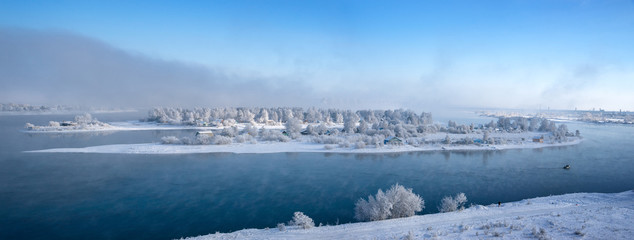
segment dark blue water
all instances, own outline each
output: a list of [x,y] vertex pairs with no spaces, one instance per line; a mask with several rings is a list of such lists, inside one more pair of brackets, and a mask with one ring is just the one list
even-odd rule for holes
[[[570,129],[579,129],[587,140],[576,146],[530,150],[516,150],[481,152],[444,152],[389,154],[322,154],[310,153],[154,155],[43,153],[22,153],[27,150],[63,147],[76,147],[120,143],[139,143],[156,141],[165,135],[189,135],[192,131],[141,131],[94,134],[29,134],[19,131],[26,121],[43,125],[50,120],[69,120],[73,116],[0,116],[0,239],[118,239],[123,238],[166,239],[251,228],[274,227],[277,223],[289,221],[294,211],[302,211],[319,223],[329,224],[353,222],[355,200],[397,183],[411,188],[425,199],[426,207],[423,214],[438,212],[436,207],[442,196],[465,192],[470,203],[483,204],[511,201],[534,197],[575,192],[618,192],[634,189],[634,127],[617,125],[568,124]],[[145,114],[127,114],[95,115],[102,121],[139,119]],[[572,164],[571,170],[560,169],[564,164]]]

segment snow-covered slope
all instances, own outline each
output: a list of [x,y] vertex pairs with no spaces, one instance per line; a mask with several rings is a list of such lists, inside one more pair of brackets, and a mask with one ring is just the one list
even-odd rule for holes
[[595,193],[579,193],[537,198],[502,204],[499,208],[497,204],[486,206],[473,206],[462,211],[455,212],[423,215],[405,218],[373,222],[357,223],[302,229],[295,227],[287,227],[283,232],[273,226],[269,229],[250,229],[229,233],[221,233],[196,237],[187,239],[337,239],[476,239],[502,238],[509,239],[631,239],[634,235],[634,190],[625,192],[609,194]]

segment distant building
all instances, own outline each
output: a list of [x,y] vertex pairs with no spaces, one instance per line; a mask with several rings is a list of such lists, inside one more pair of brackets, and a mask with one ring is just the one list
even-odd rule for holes
[[535,137],[533,138],[533,142],[539,143],[543,143],[544,141],[544,137],[542,136],[540,137]]
[[403,144],[403,142],[400,138],[396,137],[389,137],[384,140],[384,144],[393,144],[397,145],[399,144]]
[[211,137],[215,136],[214,135],[214,133],[210,131],[198,131],[195,136],[204,135]]

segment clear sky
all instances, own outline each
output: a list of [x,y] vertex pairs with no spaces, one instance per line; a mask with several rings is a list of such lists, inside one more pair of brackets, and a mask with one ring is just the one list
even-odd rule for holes
[[[434,106],[473,107],[588,109],[594,108],[634,110],[634,1],[623,0],[479,1],[141,1],[3,1],[0,6],[0,40],[13,57],[0,62],[0,80],[5,87],[0,101],[39,103],[44,101],[66,103],[87,97],[81,94],[94,85],[108,89],[104,82],[137,90],[111,89],[108,94],[122,94],[130,105],[193,105],[206,106],[215,104],[256,106],[273,105],[366,108],[400,107],[422,109]],[[54,88],[33,88],[15,81],[41,85],[56,80],[60,84],[82,86],[73,91]],[[107,97],[89,96],[92,104],[107,104]],[[215,90],[211,96],[185,85],[194,85]],[[41,58],[45,71],[27,59]],[[156,84],[151,93],[143,92],[143,84]],[[33,45],[44,45],[52,50],[35,52]],[[150,96],[157,93],[170,95],[170,101]],[[79,56],[72,51],[89,52],[89,56]],[[120,57],[131,63],[120,67]],[[92,50],[73,47],[89,45]],[[143,75],[153,77],[161,80],[143,79]]]

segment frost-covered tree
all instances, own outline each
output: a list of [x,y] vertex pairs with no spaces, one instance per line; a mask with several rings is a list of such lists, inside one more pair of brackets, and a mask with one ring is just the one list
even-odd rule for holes
[[182,141],[178,138],[175,136],[166,136],[161,138],[161,142],[164,144],[182,144]]
[[416,212],[422,211],[424,204],[424,200],[420,196],[413,193],[411,188],[407,189],[401,185],[395,183],[386,193],[387,196],[392,202],[391,218],[395,218],[408,217],[415,215]]
[[258,129],[254,126],[251,124],[247,124],[243,130],[242,129],[241,134],[247,134],[253,137],[257,137],[258,135]]
[[235,126],[231,126],[233,127],[228,127],[223,129],[221,133],[221,135],[229,137],[233,137],[237,136],[239,132],[237,127]]
[[84,114],[75,116],[75,122],[79,124],[89,124],[93,122],[93,118],[92,118],[91,114],[87,113]]
[[267,123],[267,122],[269,119],[268,109],[262,108],[256,117],[256,121],[259,123]]
[[49,126],[52,127],[60,127],[60,123],[56,121],[49,121]]
[[348,114],[347,112],[344,122],[344,126],[343,131],[347,133],[354,133],[356,128],[356,124],[358,123],[359,119],[359,118],[356,114],[356,113],[349,112]]
[[366,134],[366,132],[368,129],[368,125],[366,121],[365,120],[361,120],[361,121],[357,129],[357,132],[361,134]]
[[237,117],[237,121],[241,123],[249,123],[254,121],[255,114],[254,114],[248,109],[243,108],[239,108],[238,110]]
[[455,122],[451,120],[449,120],[448,123],[448,127],[454,127],[454,129],[457,125],[456,122]]
[[494,129],[498,127],[498,124],[493,120],[492,119],[490,123],[489,121],[489,123],[484,126],[491,129]]
[[418,195],[413,193],[411,189],[407,189],[400,185],[395,183],[385,194],[380,188],[375,196],[368,196],[368,201],[362,198],[358,200],[355,206],[355,219],[362,221],[374,221],[388,219],[413,216],[416,212],[420,212],[424,207],[424,200]]
[[440,212],[450,212],[458,210],[462,210],[464,209],[464,205],[467,201],[467,197],[464,193],[460,193],[453,197],[449,196],[445,196],[441,201],[441,205],[438,208]]
[[483,139],[482,139],[484,143],[488,143],[489,144],[491,143],[491,139],[489,135],[489,132],[485,130],[483,134]]
[[288,134],[293,138],[297,138],[302,130],[302,126],[300,120],[293,118],[289,118],[287,122],[286,120],[285,127],[285,129]]
[[261,140],[265,141],[282,142],[286,142],[290,141],[290,138],[282,134],[283,133],[277,130],[264,130],[259,133]]
[[314,221],[309,217],[303,213],[301,212],[295,212],[291,221],[289,221],[289,225],[292,226],[298,226],[304,229],[308,229],[314,227]]
[[531,131],[537,131],[539,128],[539,118],[535,117],[534,117],[530,119],[530,122],[528,130]]
[[452,142],[451,137],[450,139],[449,135],[446,135],[445,139],[444,139],[443,143],[447,144],[451,144]]

